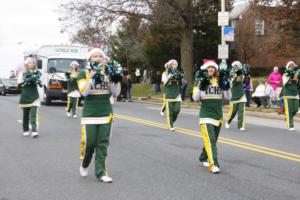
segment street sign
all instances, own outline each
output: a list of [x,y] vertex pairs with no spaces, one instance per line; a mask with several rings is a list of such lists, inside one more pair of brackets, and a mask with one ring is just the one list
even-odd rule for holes
[[228,26],[229,24],[229,12],[218,12],[218,26]]
[[223,32],[224,36],[224,40],[226,41],[233,42],[234,40],[234,28],[229,26],[225,26],[227,27],[224,27],[224,34]]
[[229,55],[229,49],[228,45],[224,44],[226,45],[218,45],[218,58],[221,59],[228,59]]

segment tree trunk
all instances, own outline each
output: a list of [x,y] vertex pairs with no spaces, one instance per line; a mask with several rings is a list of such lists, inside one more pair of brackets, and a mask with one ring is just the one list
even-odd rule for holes
[[187,83],[192,84],[193,82],[193,39],[192,28],[185,30],[182,35],[181,42],[181,66],[183,69],[185,73],[185,79],[189,82]]

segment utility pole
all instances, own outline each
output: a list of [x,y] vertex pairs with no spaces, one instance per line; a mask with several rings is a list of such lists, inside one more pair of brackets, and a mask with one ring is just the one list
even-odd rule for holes
[[229,55],[228,56],[229,49],[227,44],[226,46],[226,42],[224,36],[224,28],[229,25],[229,13],[225,11],[225,0],[221,0],[221,12],[218,13],[218,26],[222,27],[221,28],[221,43],[218,47],[218,58],[223,60],[221,61],[226,63],[226,59],[228,59]]
[[[222,26],[221,29],[221,45],[226,45],[226,43],[224,39],[224,26]],[[225,0],[221,0],[221,12],[224,13],[225,13]],[[224,58],[222,58],[222,62],[225,63],[226,63],[226,59]]]

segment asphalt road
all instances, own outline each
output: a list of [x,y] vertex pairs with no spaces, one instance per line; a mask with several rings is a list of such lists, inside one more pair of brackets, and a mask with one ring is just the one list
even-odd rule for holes
[[[247,117],[248,124],[246,132],[241,132],[235,129],[235,121],[229,130],[222,129],[218,150],[222,173],[215,175],[211,174],[197,161],[202,145],[202,139],[199,132],[197,110],[183,109],[176,124],[177,129],[175,133],[166,129],[164,118],[159,115],[159,107],[151,105],[132,103],[116,103],[114,109],[116,116],[108,159],[109,172],[115,182],[111,184],[105,184],[97,182],[93,174],[94,162],[90,167],[90,175],[84,180],[79,175],[80,129],[80,119],[70,119],[65,116],[64,105],[60,103],[53,106],[41,108],[41,116],[40,137],[36,139],[22,137],[21,123],[17,123],[21,118],[21,111],[18,107],[18,97],[14,96],[0,97],[0,200],[55,200],[92,200],[96,199],[121,200],[198,200],[202,199],[225,200],[242,200],[246,199],[267,200],[293,200],[300,199],[300,132],[288,132],[283,121],[251,117]],[[296,124],[296,128],[300,129],[300,124]]]

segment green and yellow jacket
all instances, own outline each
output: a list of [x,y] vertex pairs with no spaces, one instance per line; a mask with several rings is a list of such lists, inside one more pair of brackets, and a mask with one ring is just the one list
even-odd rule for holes
[[77,97],[77,98],[81,96],[79,92],[79,90],[77,82],[77,78],[78,74],[69,74],[71,75],[67,76],[67,90],[68,96],[73,97]]
[[199,101],[201,98],[201,105],[199,115],[199,124],[211,124],[216,126],[220,126],[222,124],[223,118],[223,114],[222,110],[223,104],[223,97],[227,99],[228,99],[229,95],[228,96],[228,91],[224,91],[219,87],[218,80],[219,79],[215,78],[210,80],[210,84],[207,86],[206,90],[201,90],[200,91],[199,86],[195,86],[193,90],[193,97],[194,101]]
[[18,85],[23,88],[22,89],[19,103],[21,108],[31,107],[36,106],[40,106],[40,102],[38,90],[38,83],[40,82],[40,78],[41,74],[38,70],[34,70],[32,71],[28,71],[20,75],[18,79]]
[[239,103],[248,101],[246,99],[244,90],[243,85],[243,75],[240,76],[236,77],[235,77],[232,82],[231,87],[231,97],[230,102],[233,103]]
[[[113,112],[112,105],[113,99],[112,94],[119,96],[120,88],[119,84],[114,84],[110,83],[107,76],[101,84],[96,84],[94,79],[91,78],[89,68],[84,71],[80,72],[77,78],[77,82],[80,93],[84,96],[84,102],[82,114],[81,124],[106,124],[111,122],[113,118]],[[111,87],[112,85],[116,87],[113,88]]]
[[299,81],[297,80],[293,80],[289,78],[287,74],[284,74],[283,77],[283,82],[284,86],[282,94],[283,97],[289,99],[299,99]]
[[[164,84],[164,86],[165,100],[169,102],[180,102],[182,101],[180,93],[181,79],[168,78],[168,73],[166,70],[162,75],[162,80]],[[182,75],[183,77],[183,73],[182,71]]]

